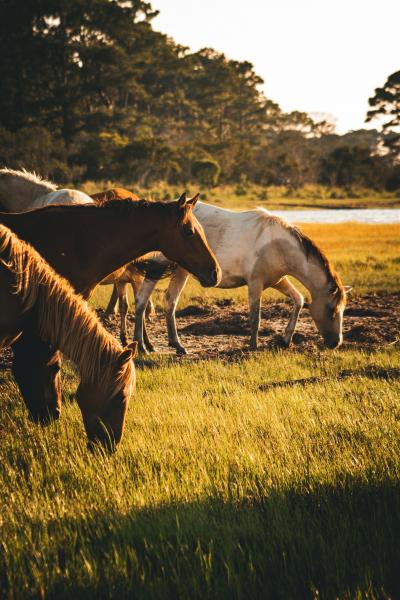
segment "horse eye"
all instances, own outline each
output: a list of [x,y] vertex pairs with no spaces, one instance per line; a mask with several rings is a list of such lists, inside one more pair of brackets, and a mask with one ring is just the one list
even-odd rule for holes
[[193,236],[195,232],[191,227],[185,227],[183,230],[183,235],[186,237]]

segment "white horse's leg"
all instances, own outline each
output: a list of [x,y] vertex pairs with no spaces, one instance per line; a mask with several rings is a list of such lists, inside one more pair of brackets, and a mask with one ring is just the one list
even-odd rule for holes
[[251,334],[250,339],[250,350],[256,350],[258,345],[258,335],[260,320],[261,297],[264,287],[261,279],[255,279],[248,283],[249,312],[250,330]]
[[158,281],[156,280],[145,279],[136,296],[135,321],[134,339],[138,342],[139,351],[146,353],[148,351],[154,351],[154,347],[151,343],[147,335],[147,332],[145,328],[144,317],[145,312],[148,301]]
[[281,292],[293,300],[294,304],[293,310],[283,336],[283,340],[286,346],[290,346],[300,312],[304,304],[304,297],[286,277],[285,277],[272,287]]
[[176,308],[179,298],[188,278],[189,275],[187,271],[181,268],[177,268],[172,275],[169,285],[165,293],[165,299],[166,317],[169,345],[169,346],[175,348],[178,354],[187,354],[187,352],[180,342],[176,326],[175,313]]
[[[144,279],[143,275],[136,274],[138,275],[131,275],[130,282],[132,287],[135,300],[135,305],[136,305],[138,293],[143,283]],[[147,304],[145,311],[145,316],[147,320],[151,321],[153,315],[154,315],[155,311],[153,303],[151,297],[150,297]]]
[[129,307],[129,303],[127,291],[127,282],[122,282],[118,280],[114,286],[117,290],[118,298],[119,302],[120,322],[120,337],[122,345],[125,346],[127,345],[127,331],[126,322],[127,314]]
[[114,283],[112,294],[110,298],[109,302],[105,311],[105,317],[108,317],[116,313],[116,308],[118,299],[119,299],[118,295],[118,291],[116,286]]

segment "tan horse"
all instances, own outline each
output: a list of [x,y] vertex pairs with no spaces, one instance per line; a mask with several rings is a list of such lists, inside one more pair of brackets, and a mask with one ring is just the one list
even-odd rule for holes
[[120,441],[123,431],[126,412],[135,381],[132,349],[124,349],[102,326],[93,312],[88,308],[86,303],[75,294],[68,282],[56,274],[33,248],[20,240],[7,228],[0,225],[0,348],[10,344],[20,336],[25,326],[26,319],[33,315],[32,322],[39,336],[44,340],[57,347],[78,366],[81,378],[77,393],[77,398],[88,437],[91,442],[99,442],[111,449]]
[[[157,249],[196,276],[204,287],[217,285],[221,276],[220,268],[206,240],[202,228],[191,213],[196,200],[187,200],[184,194],[178,201],[165,203],[127,200],[107,202],[98,206],[94,204],[75,206],[51,206],[25,213],[15,214],[0,213],[0,222],[9,227],[21,238],[32,244],[55,270],[71,282],[76,291],[88,297],[97,285],[111,273],[147,253]],[[38,338],[33,326],[27,318],[23,335],[13,345],[14,356],[13,372],[27,406],[32,413],[43,413],[47,407],[62,403],[59,391],[59,373],[55,373],[55,368],[60,362],[54,347],[50,348]]]

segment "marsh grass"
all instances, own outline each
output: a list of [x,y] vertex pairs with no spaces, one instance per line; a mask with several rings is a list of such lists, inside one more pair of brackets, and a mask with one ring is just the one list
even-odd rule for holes
[[[67,401],[61,422],[42,430],[29,422],[15,386],[7,376],[1,383],[0,516],[0,577],[2,597],[9,598],[213,598],[252,597],[279,598],[396,597],[400,591],[398,576],[400,520],[399,476],[400,472],[400,383],[356,377],[345,380],[334,379],[342,368],[356,369],[372,364],[387,368],[400,366],[397,352],[393,349],[369,355],[358,352],[335,352],[310,355],[264,352],[230,365],[216,361],[177,365],[162,357],[156,358],[152,369],[138,370],[138,394],[132,400],[124,439],[116,456],[89,455],[77,405]],[[260,388],[265,382],[307,377],[312,375],[331,376],[332,380],[293,388],[277,387],[266,392]],[[70,393],[77,384],[73,370],[66,368],[63,387]]]
[[[150,368],[138,369],[137,395],[131,401],[125,434],[119,451],[110,458],[99,452],[89,455],[78,407],[73,400],[78,378],[69,364],[63,371],[64,408],[61,421],[42,430],[29,421],[15,384],[9,374],[0,372],[0,597],[8,599],[203,598],[400,598],[400,477],[400,381],[375,379],[359,375],[341,380],[337,375],[344,369],[361,370],[370,365],[388,369],[400,367],[398,347],[372,353],[350,351],[301,354],[294,352],[258,352],[230,364],[217,360],[178,364],[164,356],[155,356]],[[345,225],[306,225],[305,230],[323,246],[346,282],[355,284],[355,293],[377,290],[382,293],[399,289],[399,239],[397,226]],[[229,297],[235,302],[245,299],[245,290],[205,290],[191,282],[181,303],[206,303]],[[263,384],[315,376],[325,378],[307,385],[277,386],[263,391]],[[92,301],[96,305],[105,305],[110,288],[98,287]]]

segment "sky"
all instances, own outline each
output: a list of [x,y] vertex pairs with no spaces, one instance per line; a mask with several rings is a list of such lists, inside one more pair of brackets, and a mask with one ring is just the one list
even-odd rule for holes
[[175,41],[196,51],[204,47],[211,47],[236,60],[247,60],[253,63],[256,73],[264,79],[263,90],[267,97],[277,102],[284,111],[298,110],[310,113],[325,113],[335,118],[337,131],[341,133],[354,129],[378,126],[378,122],[364,123],[369,98],[377,87],[382,86],[389,75],[400,68],[400,0],[152,0],[150,4],[161,12],[153,22],[154,28],[171,36]]

